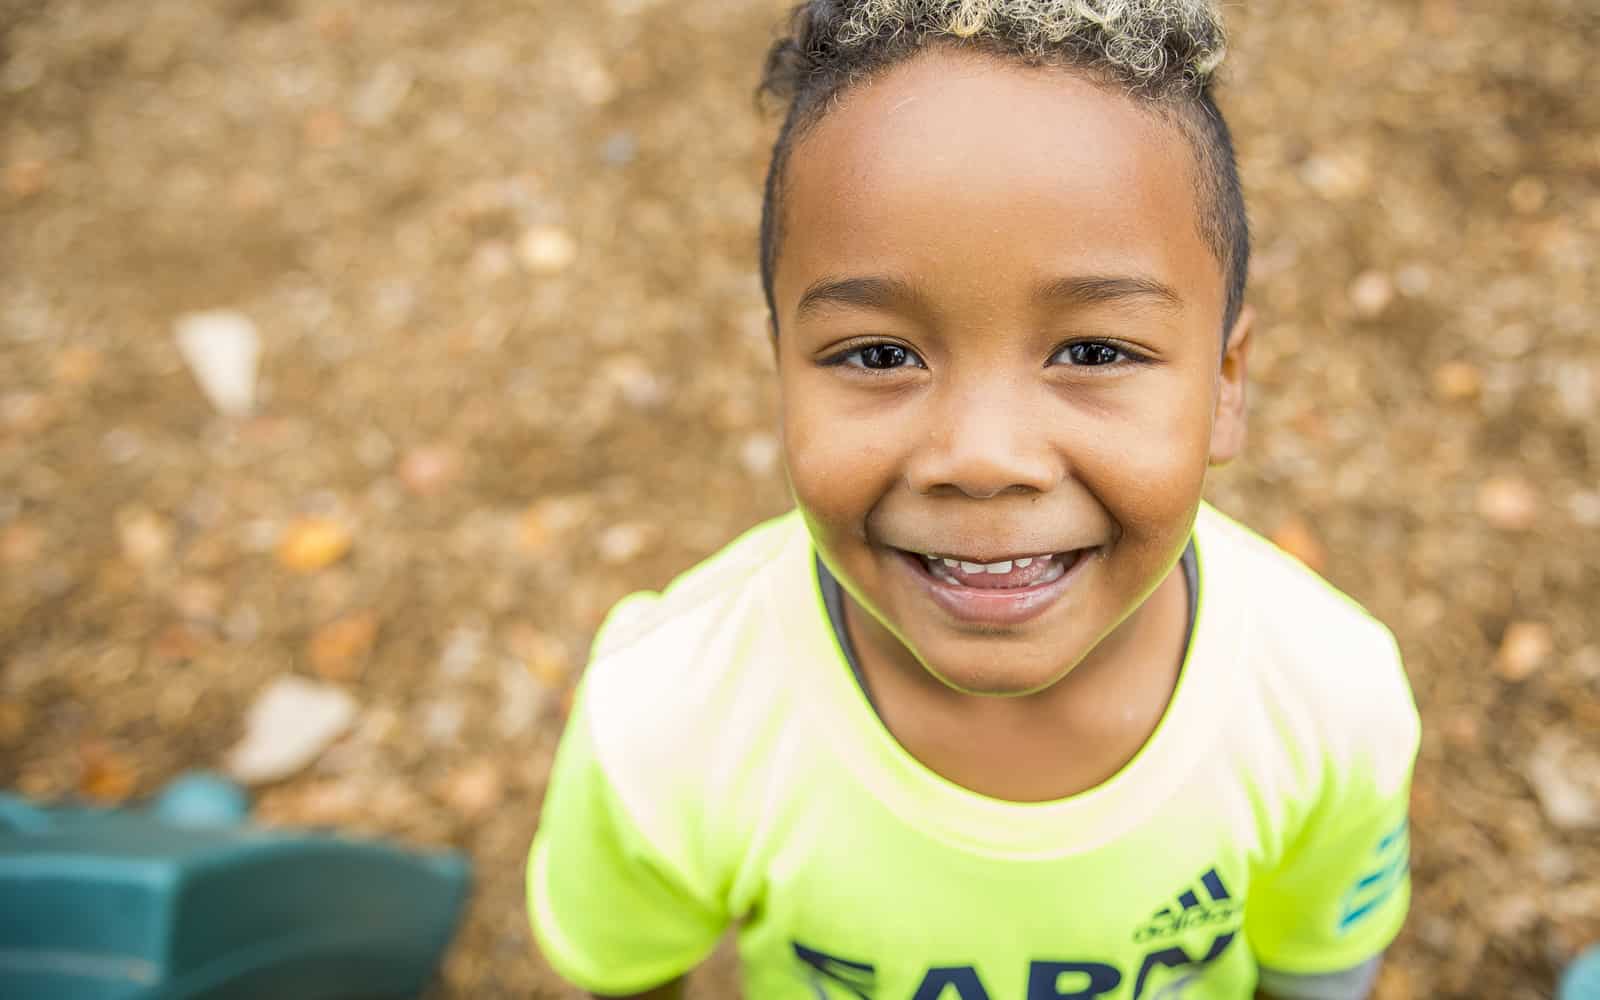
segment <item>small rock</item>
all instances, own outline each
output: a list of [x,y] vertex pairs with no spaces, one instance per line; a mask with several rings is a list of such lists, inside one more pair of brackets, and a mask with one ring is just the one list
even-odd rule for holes
[[20,390],[0,396],[0,424],[26,435],[42,431],[53,423],[59,414],[59,407],[41,393]]
[[377,127],[386,124],[400,108],[412,87],[414,76],[410,70],[398,63],[386,62],[379,66],[373,75],[354,97],[351,110],[352,115],[359,124],[368,127]]
[[1540,496],[1529,482],[1518,476],[1492,476],[1481,484],[1477,497],[1477,511],[1488,523],[1499,530],[1525,532],[1537,524],[1540,512]]
[[1441,365],[1433,371],[1432,381],[1435,395],[1443,401],[1458,402],[1475,399],[1481,394],[1483,387],[1483,377],[1478,368],[1464,361],[1451,361]]
[[511,247],[502,240],[492,239],[482,243],[473,251],[469,264],[470,269],[475,276],[488,281],[504,278],[512,272],[516,260]]
[[356,701],[342,689],[293,676],[282,676],[272,682],[257,698],[248,711],[244,738],[227,755],[226,768],[234,778],[252,785],[286,778],[307,766],[356,721]]
[[244,416],[254,409],[260,350],[260,339],[253,322],[241,313],[229,309],[187,314],[178,320],[175,333],[180,353],[204,393],[217,410],[228,416]]
[[1411,264],[1400,269],[1396,275],[1395,282],[1397,290],[1408,297],[1419,297],[1425,295],[1431,290],[1433,283],[1433,275],[1425,265]]
[[1477,713],[1470,711],[1462,711],[1451,716],[1445,721],[1444,736],[1453,749],[1460,751],[1475,751],[1482,745],[1482,726]]
[[1289,515],[1270,536],[1273,543],[1314,571],[1320,573],[1326,569],[1327,555],[1325,547],[1309,523],[1298,515]]
[[338,682],[352,682],[360,676],[377,637],[380,621],[374,611],[362,611],[325,625],[313,633],[307,645],[307,657],[312,667],[322,679]]
[[71,387],[82,387],[94,381],[103,367],[104,357],[101,352],[90,347],[80,345],[66,348],[57,356],[54,367],[54,374],[58,381]]
[[1574,521],[1581,525],[1588,526],[1600,526],[1600,491],[1579,490],[1568,498],[1568,509]]
[[1525,680],[1544,665],[1553,651],[1554,646],[1552,633],[1548,625],[1538,622],[1514,622],[1505,630],[1495,663],[1496,672],[1504,680],[1515,683]]
[[173,531],[167,519],[143,507],[128,507],[117,511],[116,521],[122,554],[130,562],[138,566],[148,568],[166,561],[170,554],[173,538]]
[[608,70],[596,60],[592,58],[586,58],[578,61],[572,68],[571,78],[580,99],[593,106],[600,106],[611,102],[618,95],[619,89],[617,82]]
[[173,606],[186,620],[210,623],[218,621],[224,598],[224,589],[218,581],[202,578],[189,578],[180,582],[173,592]]
[[42,552],[47,536],[43,528],[29,520],[17,520],[0,529],[0,564],[11,565],[26,565],[36,560]]
[[518,257],[528,271],[538,275],[554,275],[566,270],[576,258],[577,244],[565,230],[554,226],[535,226],[525,232],[518,243]]
[[526,734],[535,721],[544,698],[544,693],[527,670],[514,661],[506,661],[501,667],[498,710],[496,722],[501,737],[510,740]]
[[228,640],[235,643],[251,643],[261,634],[261,616],[253,605],[245,604],[238,607],[228,615],[223,625],[223,631]]
[[347,10],[334,8],[321,10],[315,15],[314,22],[317,31],[327,42],[345,42],[352,36],[354,25],[354,16]]
[[584,496],[555,496],[537,501],[519,517],[517,528],[517,544],[522,551],[530,555],[544,554],[552,542],[572,537],[590,517],[594,503]]
[[652,409],[664,402],[667,395],[665,382],[639,359],[632,356],[624,356],[608,361],[603,368],[604,376],[628,404],[639,409]]
[[325,779],[270,789],[263,792],[251,812],[252,822],[271,828],[296,827],[346,827],[358,820],[362,813],[362,796],[357,786],[348,779]]
[[1517,179],[1509,190],[1508,199],[1513,209],[1520,214],[1531,215],[1543,209],[1548,199],[1548,189],[1544,182],[1537,177],[1525,176]]
[[447,446],[438,445],[420,447],[408,452],[398,466],[397,475],[403,485],[412,493],[418,496],[429,496],[439,493],[458,479],[462,465],[460,454]]
[[518,622],[506,627],[503,640],[509,652],[526,666],[531,674],[546,688],[559,688],[567,682],[572,668],[564,644],[556,637],[525,622]]
[[482,655],[485,643],[485,635],[482,629],[470,626],[461,626],[452,630],[447,638],[440,655],[438,670],[445,679],[458,680],[468,675],[478,663]]
[[43,161],[31,159],[17,161],[7,165],[4,175],[4,184],[8,195],[17,200],[30,198],[42,192],[48,187],[49,177],[48,167]]
[[465,708],[459,701],[449,699],[430,702],[422,711],[421,730],[424,741],[433,746],[449,746],[457,741],[465,720]]
[[1358,314],[1365,318],[1376,318],[1387,308],[1394,298],[1395,291],[1393,283],[1386,274],[1376,271],[1368,271],[1359,275],[1352,283],[1349,290],[1349,297]]
[[99,743],[89,743],[80,748],[80,775],[78,781],[78,792],[83,796],[101,803],[112,804],[123,802],[131,796],[138,784],[139,774],[136,764],[131,757]]
[[306,589],[306,606],[313,621],[329,621],[340,616],[351,606],[355,585],[354,575],[343,567],[333,567],[316,574],[309,582]]
[[600,534],[597,544],[600,556],[605,562],[615,565],[629,562],[643,553],[656,539],[657,533],[653,526],[635,522],[612,525]]
[[772,473],[778,462],[780,451],[778,439],[773,434],[761,432],[749,435],[742,444],[739,457],[747,472],[757,478],[764,477]]
[[281,565],[296,572],[309,573],[323,569],[337,562],[345,556],[351,548],[352,538],[348,530],[340,523],[328,518],[304,518],[293,523],[285,531],[278,545],[277,556]]
[[143,450],[143,440],[137,432],[127,428],[116,427],[107,431],[103,437],[101,444],[107,458],[116,464],[125,464],[139,457]]
[[1576,745],[1566,733],[1557,731],[1544,736],[1527,763],[1526,775],[1549,823],[1563,830],[1583,830],[1600,828],[1600,758]]
[[1331,200],[1345,200],[1361,194],[1368,188],[1371,176],[1365,160],[1352,151],[1344,154],[1311,157],[1303,165],[1300,172],[1301,180],[1318,194]]
[[621,166],[629,164],[636,158],[638,150],[638,141],[631,132],[619,131],[608,136],[602,145],[601,154],[606,163],[613,166]]
[[1541,908],[1538,901],[1529,893],[1524,891],[1498,897],[1486,913],[1488,926],[1501,938],[1508,939],[1519,935],[1534,925],[1541,916]]
[[336,145],[342,140],[345,128],[344,118],[337,109],[323,108],[310,114],[304,122],[303,131],[304,140],[308,145],[319,148],[326,148]]
[[188,662],[197,658],[211,645],[211,638],[204,632],[184,623],[175,623],[165,627],[156,634],[149,647],[151,655],[161,660],[176,663]]
[[492,760],[482,759],[454,771],[444,781],[440,790],[442,799],[466,820],[477,820],[487,815],[500,805],[504,797],[504,781],[499,768]]

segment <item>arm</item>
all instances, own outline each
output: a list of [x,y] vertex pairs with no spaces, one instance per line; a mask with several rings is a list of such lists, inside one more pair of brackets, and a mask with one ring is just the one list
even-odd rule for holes
[[629,772],[613,775],[602,766],[590,714],[589,689],[582,688],[557,755],[530,855],[527,876],[528,904],[535,940],[546,961],[563,978],[596,997],[645,1000],[678,1000],[684,992],[678,980],[710,954],[728,921],[716,893],[716,877],[695,850],[695,837],[683,830],[689,819],[680,802],[667,797],[673,775]]
[[1354,670],[1337,706],[1347,717],[1329,719],[1321,768],[1307,788],[1316,792],[1280,858],[1251,885],[1245,916],[1248,939],[1259,968],[1256,1000],[1364,1000],[1373,994],[1384,953],[1403,924],[1410,901],[1410,830],[1407,818],[1412,770],[1420,741],[1420,724],[1391,638],[1388,657],[1376,652],[1367,655],[1386,661],[1382,669]]

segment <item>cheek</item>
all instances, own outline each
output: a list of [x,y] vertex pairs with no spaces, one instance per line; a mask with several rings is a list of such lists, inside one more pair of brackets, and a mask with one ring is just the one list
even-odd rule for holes
[[[1204,386],[1187,385],[1169,392],[1147,396],[1137,415],[1115,422],[1118,432],[1097,438],[1080,465],[1080,474],[1131,539],[1167,543],[1188,524],[1203,487],[1208,464],[1211,418],[1210,395]],[[1157,407],[1147,405],[1150,399],[1165,399],[1167,404]]]
[[812,520],[824,522],[835,530],[848,526],[858,535],[861,523],[898,477],[895,450],[871,430],[870,422],[839,418],[835,409],[817,394],[791,391],[797,387],[787,385],[782,404],[781,432],[784,461],[797,502]]

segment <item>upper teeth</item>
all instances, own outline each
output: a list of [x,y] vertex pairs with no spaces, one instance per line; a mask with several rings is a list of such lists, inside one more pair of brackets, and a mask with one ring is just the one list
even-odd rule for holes
[[968,574],[985,573],[998,575],[1011,572],[1013,568],[1025,568],[1037,559],[1049,558],[1047,556],[1019,558],[1015,560],[1004,560],[992,563],[977,563],[929,555],[930,561],[941,561],[946,566],[952,569],[959,568]]

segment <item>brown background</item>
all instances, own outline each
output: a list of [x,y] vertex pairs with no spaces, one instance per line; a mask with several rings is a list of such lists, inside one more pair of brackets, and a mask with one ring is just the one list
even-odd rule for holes
[[[768,122],[750,98],[779,5],[758,0],[321,3],[314,0],[0,2],[0,785],[40,796],[140,797],[183,769],[218,765],[266,682],[292,672],[344,687],[362,706],[354,732],[294,778],[257,791],[261,818],[464,847],[478,863],[475,904],[444,969],[440,997],[568,996],[529,950],[520,874],[564,704],[597,617],[622,593],[666,579],[786,502],[771,429],[773,396],[753,249]],[[1261,312],[1250,455],[1214,482],[1215,501],[1309,560],[1399,633],[1426,725],[1415,797],[1415,911],[1382,979],[1382,998],[1548,997],[1559,964],[1600,934],[1600,475],[1600,356],[1592,295],[1600,285],[1600,17],[1590,0],[1265,0],[1229,7],[1235,42],[1222,99],[1238,134],[1258,242],[1252,298]],[[216,417],[181,362],[171,333],[178,315],[210,307],[239,310],[258,325],[264,347],[259,415],[238,421]],[[306,517],[323,519],[344,537],[307,538]],[[711,976],[701,995],[727,995],[726,977]]]

